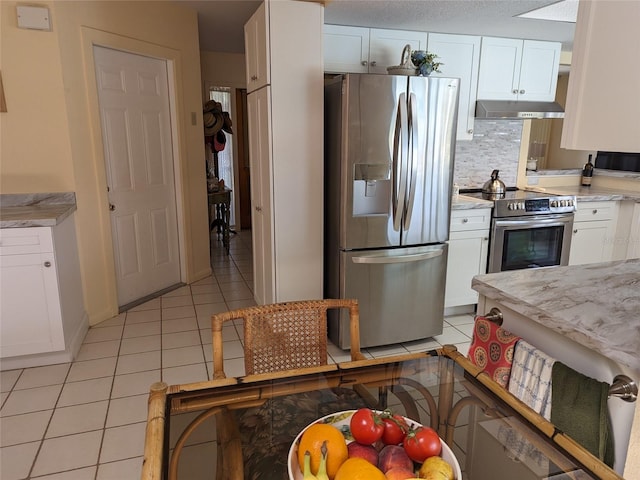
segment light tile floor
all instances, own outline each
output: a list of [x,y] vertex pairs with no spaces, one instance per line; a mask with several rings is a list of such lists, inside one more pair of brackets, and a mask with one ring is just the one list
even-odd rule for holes
[[[5,480],[31,479],[66,480],[124,480],[140,478],[149,385],[161,380],[170,384],[184,383],[211,378],[212,362],[210,315],[214,313],[253,305],[251,238],[250,231],[231,236],[230,256],[226,255],[214,234],[212,249],[213,275],[138,306],[90,329],[75,361],[71,363],[0,372],[0,479]],[[473,325],[473,315],[445,317],[444,332],[433,338],[384,347],[364,349],[364,354],[374,357],[431,349],[444,344],[455,344],[462,353],[468,351]],[[225,369],[230,376],[244,372],[239,326],[225,326]],[[343,361],[349,355],[331,344],[329,362]]]

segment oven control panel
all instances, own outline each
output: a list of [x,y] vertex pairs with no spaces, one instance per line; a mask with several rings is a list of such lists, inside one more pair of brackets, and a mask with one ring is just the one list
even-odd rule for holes
[[496,202],[496,211],[493,216],[505,217],[512,216],[533,215],[563,213],[572,213],[576,211],[576,198],[573,196],[551,196],[544,197],[521,199],[506,199]]

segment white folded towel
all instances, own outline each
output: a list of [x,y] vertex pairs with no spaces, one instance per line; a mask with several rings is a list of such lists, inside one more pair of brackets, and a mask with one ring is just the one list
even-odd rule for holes
[[521,339],[516,344],[514,350],[514,356],[508,390],[515,396],[546,419],[550,421],[551,415],[552,379],[552,367],[556,360],[540,350]]

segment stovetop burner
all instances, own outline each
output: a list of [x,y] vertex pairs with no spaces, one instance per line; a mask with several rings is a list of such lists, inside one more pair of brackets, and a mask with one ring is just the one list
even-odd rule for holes
[[524,190],[520,190],[514,187],[508,187],[503,198],[495,198],[495,195],[482,193],[482,189],[475,189],[461,190],[459,194],[477,198],[494,201],[493,217],[506,217],[540,215],[544,215],[562,213],[573,213],[576,209],[576,200],[575,196],[567,195],[560,195]]

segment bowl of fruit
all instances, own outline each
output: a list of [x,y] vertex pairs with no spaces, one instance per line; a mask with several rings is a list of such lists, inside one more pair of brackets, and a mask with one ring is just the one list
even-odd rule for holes
[[288,471],[290,480],[351,480],[355,479],[378,480],[403,480],[419,478],[433,480],[462,480],[460,466],[452,450],[438,435],[436,431],[409,418],[395,414],[388,410],[383,411],[361,408],[362,409],[337,412],[320,418],[303,429],[294,440],[288,453]]

